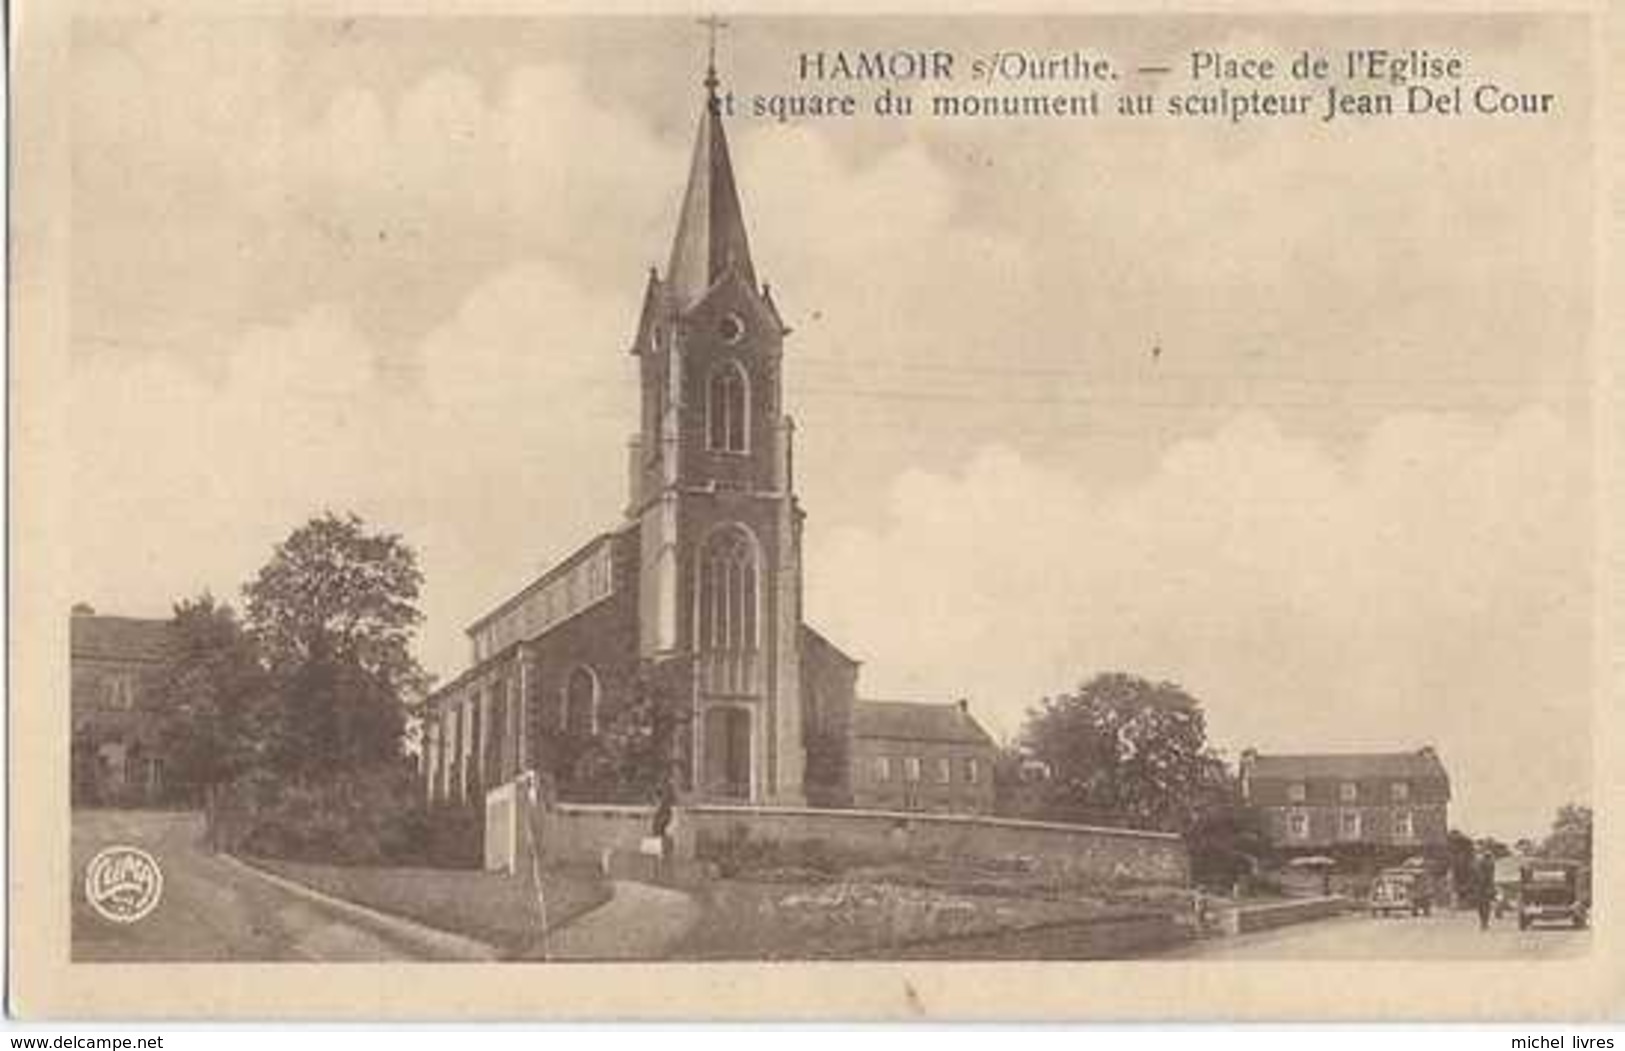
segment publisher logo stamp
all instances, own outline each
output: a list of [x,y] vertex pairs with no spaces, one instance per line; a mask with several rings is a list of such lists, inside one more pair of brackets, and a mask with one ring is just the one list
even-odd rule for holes
[[159,865],[151,855],[141,849],[129,846],[111,846],[99,852],[88,864],[85,875],[85,894],[88,902],[101,916],[114,923],[131,924],[142,919],[155,909],[161,897],[163,880]]

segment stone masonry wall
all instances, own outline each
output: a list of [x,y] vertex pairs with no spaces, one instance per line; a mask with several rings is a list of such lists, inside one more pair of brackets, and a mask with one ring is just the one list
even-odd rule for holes
[[[992,859],[1029,858],[1036,871],[1122,883],[1187,884],[1190,864],[1183,839],[1171,834],[960,815],[764,807],[698,806],[680,808],[671,828],[677,859],[692,860],[704,846],[713,846],[742,835],[754,841],[787,844],[822,841],[833,849],[872,855],[878,860],[917,857],[971,856]],[[547,816],[545,837],[548,855],[563,861],[597,861],[605,852],[636,852],[651,829],[652,811],[646,807],[585,806],[562,804]]]

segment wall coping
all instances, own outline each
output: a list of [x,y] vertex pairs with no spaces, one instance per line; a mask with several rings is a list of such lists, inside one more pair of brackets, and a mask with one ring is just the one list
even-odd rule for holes
[[[854,818],[859,820],[910,821],[944,824],[1002,827],[1174,842],[1183,840],[1178,833],[967,814],[839,808],[789,807],[698,803],[676,807],[676,811],[697,814],[784,816],[806,816],[824,818]],[[560,813],[644,818],[653,815],[654,807],[640,804],[555,803],[553,808]]]
[[[849,818],[864,820],[908,821],[1027,829],[1179,842],[1183,838],[1176,833],[966,814],[833,808],[758,806],[702,803],[680,807],[683,812],[775,816],[803,816]],[[643,813],[651,812],[649,808],[642,808]]]
[[654,807],[641,804],[601,804],[579,803],[554,803],[551,809],[558,813],[571,814],[635,817],[647,817],[653,815]]
[[1337,904],[1353,904],[1355,900],[1344,895],[1323,895],[1279,901],[1245,903],[1237,904],[1231,907],[1233,911],[1249,915],[1260,915],[1275,912],[1290,912]]

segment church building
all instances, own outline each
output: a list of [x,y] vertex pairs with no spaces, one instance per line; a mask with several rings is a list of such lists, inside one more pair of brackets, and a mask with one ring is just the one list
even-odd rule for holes
[[[423,731],[423,768],[432,800],[474,800],[530,768],[549,773],[563,798],[583,798],[571,764],[614,724],[615,713],[658,683],[658,696],[685,708],[677,738],[678,790],[688,799],[773,805],[852,805],[852,725],[859,664],[802,619],[803,514],[795,488],[794,427],[783,400],[786,328],[767,284],[758,279],[729,153],[713,65],[704,79],[705,98],[675,238],[664,274],[651,270],[632,346],[641,378],[641,415],[630,447],[625,518],[468,626],[472,665],[428,699]],[[991,741],[981,775],[992,768]]]

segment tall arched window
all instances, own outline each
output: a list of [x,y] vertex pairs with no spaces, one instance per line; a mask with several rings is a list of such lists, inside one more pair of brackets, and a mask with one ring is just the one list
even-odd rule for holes
[[734,694],[754,692],[759,625],[759,575],[755,546],[750,536],[741,528],[734,525],[715,532],[705,545],[699,566],[697,641],[703,655],[707,689],[713,692]]
[[710,374],[707,391],[708,446],[716,451],[747,452],[748,415],[748,384],[744,371],[736,361],[726,361],[716,366]]
[[700,597],[700,647],[705,650],[745,651],[756,649],[757,625],[757,572],[753,545],[749,537],[738,527],[729,527],[715,533],[707,543],[701,568]]
[[587,735],[596,733],[597,726],[599,695],[599,683],[596,675],[590,667],[582,664],[571,671],[564,688],[562,722],[566,732],[573,735]]

